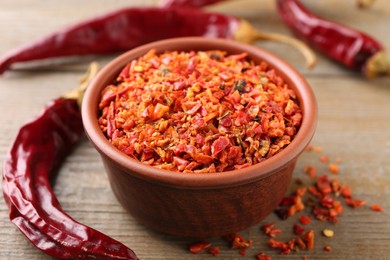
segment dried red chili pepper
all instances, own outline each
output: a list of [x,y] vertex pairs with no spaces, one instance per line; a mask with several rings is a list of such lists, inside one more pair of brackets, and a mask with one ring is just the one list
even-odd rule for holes
[[324,19],[312,13],[307,9],[297,0],[277,0],[278,12],[287,26],[297,35],[302,39],[328,56],[348,68],[359,71],[368,77],[375,77],[384,74],[390,74],[390,63],[387,58],[382,45],[377,40],[366,34],[341,24]]
[[232,16],[210,12],[205,12],[199,9],[185,8],[133,7],[119,10],[69,26],[59,31],[52,33],[23,46],[10,51],[0,58],[0,75],[15,63],[58,57],[94,54],[100,54],[125,51],[140,45],[157,40],[176,37],[197,36],[214,37],[232,39],[248,43],[258,40],[274,40],[290,44],[302,51],[306,58],[309,67],[315,64],[315,57],[312,51],[303,43],[295,39],[283,35],[269,34],[256,31],[248,22]]
[[[99,232],[76,221],[63,211],[51,188],[50,180],[53,176],[54,172],[63,160],[73,149],[83,134],[83,127],[77,99],[73,98],[72,93],[62,98],[55,99],[48,105],[40,116],[26,124],[21,128],[9,152],[5,158],[3,168],[3,180],[2,184],[4,197],[10,211],[10,219],[29,240],[38,248],[49,255],[62,259],[83,259],[88,258],[109,259],[138,259],[133,251],[117,241]],[[96,65],[91,72],[96,71]]]

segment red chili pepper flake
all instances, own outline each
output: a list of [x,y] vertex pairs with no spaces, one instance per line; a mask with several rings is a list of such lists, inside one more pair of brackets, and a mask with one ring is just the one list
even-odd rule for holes
[[352,197],[351,193],[351,189],[346,184],[342,184],[344,185],[341,185],[340,189],[340,193],[342,197],[346,198],[350,198]]
[[257,254],[256,257],[257,260],[272,260],[272,257],[271,256],[267,256],[264,252],[261,252]]
[[329,160],[328,156],[324,155],[320,157],[320,161],[324,163],[330,162],[329,161]]
[[307,233],[306,232],[302,238],[305,243],[308,250],[309,250],[313,249],[314,245],[314,230],[309,230]]
[[272,248],[277,249],[281,249],[281,253],[283,252],[287,253],[285,252],[289,252],[291,251],[288,246],[289,245],[283,242],[274,240],[275,239],[270,239],[269,242],[269,246]]
[[210,247],[211,243],[206,241],[202,241],[194,243],[189,246],[189,250],[192,254],[196,254],[200,253],[206,249]]
[[328,252],[332,250],[331,246],[327,245],[324,247],[324,250]]
[[307,216],[304,215],[300,216],[299,220],[301,224],[306,225],[311,223],[311,219]]
[[346,198],[345,201],[347,205],[353,208],[358,208],[366,204],[366,201],[364,200],[358,200],[351,198]]
[[[295,196],[284,197],[280,203],[278,208],[273,211],[282,219],[286,219],[291,216],[301,211],[305,208],[304,204],[303,204],[301,196],[297,195],[293,195]],[[300,194],[300,192],[296,192],[296,194]]]
[[207,253],[208,253],[214,256],[218,255],[220,252],[220,248],[216,246],[212,246],[214,247],[210,247],[207,251]]
[[309,165],[304,167],[304,172],[309,175],[310,178],[315,178],[317,171],[317,169],[313,166]]
[[277,228],[273,228],[275,227],[275,223],[268,223],[270,224],[266,224],[261,227],[261,230],[270,237],[275,238],[277,234],[281,233],[281,229]]
[[372,204],[374,205],[371,205],[370,209],[373,211],[382,212],[382,207],[381,206],[377,204]]
[[294,224],[293,229],[295,234],[300,236],[301,235],[304,233],[305,229],[297,224]]
[[305,187],[299,187],[301,188],[297,188],[295,191],[295,195],[301,197],[303,197],[305,194],[307,190],[307,188]]
[[332,172],[330,173],[338,174],[339,172],[339,166],[333,163],[329,163],[328,165],[328,169]]
[[319,191],[324,195],[326,195],[332,192],[332,190],[331,183],[328,177],[328,175],[324,174],[320,176],[319,176],[316,181],[316,186]]
[[241,236],[237,234],[235,234],[232,239],[231,249],[245,249],[250,248],[253,242],[252,240],[247,240],[245,239]]
[[246,250],[245,249],[241,249],[240,251],[239,249],[239,254],[243,256],[246,256]]
[[246,167],[259,163],[283,150],[293,139],[301,124],[302,114],[294,92],[265,62],[255,64],[246,53],[231,55],[219,50],[181,52],[175,51],[159,53],[154,49],[143,56],[128,63],[119,75],[116,81],[104,89],[101,94],[99,126],[112,144],[127,155],[149,165],[162,169],[184,172],[207,173],[227,171]]

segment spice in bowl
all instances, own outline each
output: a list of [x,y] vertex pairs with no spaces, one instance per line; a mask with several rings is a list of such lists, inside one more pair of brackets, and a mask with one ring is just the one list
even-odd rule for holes
[[295,93],[273,69],[264,61],[258,64],[248,58],[247,53],[233,54],[218,50],[198,51],[166,51],[159,54],[154,48],[144,55],[136,59],[129,61],[114,81],[103,89],[99,106],[100,111],[99,124],[101,129],[112,144],[125,154],[146,164],[162,169],[184,172],[207,173],[228,171],[244,168],[270,158],[288,145],[294,137],[301,125],[302,113]]
[[[131,50],[117,57],[102,69],[88,88],[83,98],[82,117],[87,136],[100,154],[113,192],[125,209],[138,221],[148,227],[170,235],[200,239],[220,236],[240,231],[261,221],[275,209],[287,191],[297,158],[309,143],[315,131],[317,108],[313,91],[305,80],[297,71],[277,57],[259,48],[234,41],[196,37],[185,37],[154,42]],[[270,140],[268,153],[254,159],[253,155],[260,151],[264,144],[260,144],[260,140]],[[283,140],[285,134],[290,137],[290,143],[270,154],[277,141]],[[299,124],[292,124],[294,116],[299,117],[299,112],[303,116]],[[191,173],[196,172],[224,171],[210,174]],[[283,135],[270,137],[272,130]],[[240,162],[238,169],[234,168],[235,160]],[[276,112],[274,116],[267,117],[267,113]],[[179,56],[184,64],[179,67]],[[205,71],[214,72],[205,77]],[[297,109],[290,113],[288,107]],[[284,124],[283,131],[276,130]],[[258,105],[259,110],[250,108]],[[230,122],[222,122],[230,117]],[[284,90],[276,94],[279,88]]]

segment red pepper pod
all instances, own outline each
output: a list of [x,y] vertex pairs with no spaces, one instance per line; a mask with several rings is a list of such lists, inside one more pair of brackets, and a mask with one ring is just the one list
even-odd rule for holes
[[233,35],[239,24],[240,20],[232,16],[209,12],[205,12],[199,9],[185,8],[132,7],[130,8],[122,9],[78,23],[47,35],[32,42],[8,52],[0,58],[0,74],[11,67],[14,63],[58,57],[94,54],[102,54],[125,51],[146,43],[162,39],[177,37],[192,36],[216,37],[232,39]]
[[307,46],[296,39],[280,35],[257,31],[248,22],[229,15],[212,12],[206,12],[200,9],[179,7],[166,8],[150,7],[132,7],[111,12],[107,14],[78,23],[47,35],[28,44],[12,50],[0,57],[0,75],[15,63],[59,57],[87,55],[92,54],[104,54],[125,51],[152,41],[177,37],[196,36],[231,39],[247,43],[251,43],[257,40],[272,40],[289,44],[300,50],[306,58],[308,68],[315,64],[315,56]]
[[48,105],[40,116],[26,124],[21,128],[9,152],[5,158],[3,166],[3,180],[2,184],[4,197],[10,211],[10,219],[19,229],[37,248],[50,255],[60,259],[137,259],[134,252],[119,242],[99,232],[76,221],[63,211],[51,188],[50,179],[65,157],[72,151],[84,132],[78,104],[76,99],[60,98],[53,101]]
[[390,64],[386,57],[382,45],[376,40],[370,36],[345,25],[324,19],[312,13],[308,10],[297,0],[277,0],[277,5],[278,11],[285,24],[300,38],[332,59],[350,69],[359,71],[367,77],[373,77],[389,73],[390,68]]

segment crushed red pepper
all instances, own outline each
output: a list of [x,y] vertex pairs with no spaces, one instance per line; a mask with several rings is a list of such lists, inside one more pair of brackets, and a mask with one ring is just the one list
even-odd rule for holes
[[296,95],[276,72],[264,62],[256,65],[245,53],[230,55],[220,50],[181,52],[176,51],[159,53],[151,49],[147,54],[127,64],[114,82],[103,90],[99,106],[101,113],[99,120],[100,127],[111,143],[124,153],[144,163],[160,168],[174,171],[204,173],[219,172],[243,168],[260,162],[278,153],[291,142],[300,127],[302,116]]

